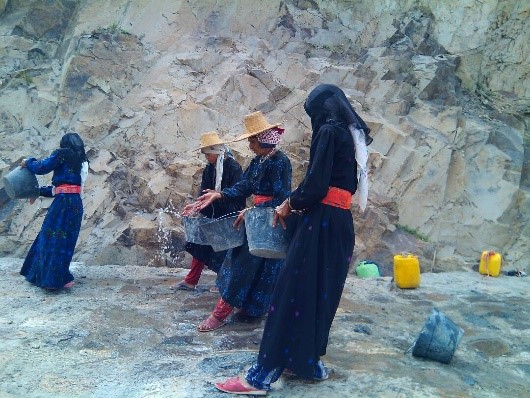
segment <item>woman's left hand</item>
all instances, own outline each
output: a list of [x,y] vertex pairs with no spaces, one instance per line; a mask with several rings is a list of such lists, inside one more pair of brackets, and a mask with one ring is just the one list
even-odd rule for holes
[[249,209],[244,209],[242,210],[241,210],[236,219],[234,222],[233,226],[238,229],[239,229],[242,224],[243,222],[244,224],[244,216],[245,212]]
[[273,227],[275,227],[279,219],[281,225],[282,225],[283,229],[287,229],[286,224],[284,219],[291,215],[291,210],[289,206],[288,200],[287,198],[284,202],[275,208],[275,212],[273,220]]

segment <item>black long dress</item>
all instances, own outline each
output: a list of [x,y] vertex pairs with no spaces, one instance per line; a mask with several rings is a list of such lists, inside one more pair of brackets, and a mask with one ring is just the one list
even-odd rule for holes
[[355,153],[353,139],[345,123],[330,123],[319,126],[313,133],[308,169],[304,181],[290,196],[291,206],[296,209],[306,209],[296,229],[275,288],[258,356],[258,364],[267,369],[288,368],[301,377],[312,379],[315,374],[315,365],[326,350],[330,328],[339,303],[353,251],[355,239],[351,211],[319,203],[326,196],[329,185],[355,193],[357,186]]
[[[217,273],[219,270],[226,255],[227,251],[215,252],[210,245],[202,245],[189,242],[185,243],[185,250],[190,253],[193,257],[205,263],[208,268]],[[218,218],[231,213],[236,213],[245,207],[245,198],[235,198],[233,199],[221,199],[204,208],[201,213],[207,217],[212,218]],[[233,157],[226,155],[223,164],[223,174],[221,184],[221,189],[231,187],[241,180],[243,173],[242,167]],[[208,163],[204,170],[203,170],[199,195],[202,195],[204,190],[209,189],[215,189],[216,170],[215,165]]]

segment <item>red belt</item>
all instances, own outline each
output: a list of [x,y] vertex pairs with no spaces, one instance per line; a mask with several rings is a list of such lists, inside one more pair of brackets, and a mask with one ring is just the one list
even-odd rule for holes
[[262,203],[266,202],[273,199],[273,196],[265,195],[259,195],[255,194],[254,197],[254,205],[258,205]]
[[329,205],[343,209],[349,209],[351,205],[352,199],[352,192],[340,188],[334,187],[329,187],[327,195],[321,200],[321,203]]
[[55,188],[55,194],[79,194],[81,191],[81,186],[77,185],[65,184],[63,184],[56,187]]

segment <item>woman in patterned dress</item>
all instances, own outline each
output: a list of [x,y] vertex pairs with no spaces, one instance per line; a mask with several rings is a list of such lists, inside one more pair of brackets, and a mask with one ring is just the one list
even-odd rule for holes
[[[279,124],[270,124],[260,112],[255,112],[244,117],[246,132],[234,140],[248,139],[250,148],[256,155],[244,173],[242,180],[233,186],[219,191],[209,190],[198,199],[200,208],[205,207],[216,200],[227,199],[246,198],[253,195],[255,207],[276,207],[287,198],[291,190],[291,181],[292,169],[288,157],[276,147],[284,130],[279,128]],[[283,264],[283,259],[273,259],[258,257],[249,253],[248,243],[245,241],[244,245],[229,250],[218,274],[216,285],[219,289],[221,297],[211,315],[197,327],[200,332],[208,332],[223,326],[234,308],[238,308],[242,315],[259,318],[267,314],[272,294],[277,277]],[[243,211],[236,222],[240,222],[244,216]]]
[[60,148],[52,152],[49,157],[39,160],[32,157],[22,161],[21,167],[27,167],[32,173],[41,175],[53,172],[52,186],[44,186],[40,188],[40,196],[53,197],[53,201],[49,208],[41,228],[26,257],[20,272],[30,283],[49,290],[72,287],[74,278],[69,269],[80,229],[83,213],[83,206],[80,193],[88,172],[88,160],[86,155],[83,141],[77,133],[66,133],[60,141]]

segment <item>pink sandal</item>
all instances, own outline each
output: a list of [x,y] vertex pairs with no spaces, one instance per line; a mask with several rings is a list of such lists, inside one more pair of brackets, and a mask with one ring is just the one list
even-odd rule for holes
[[71,282],[66,283],[63,287],[67,289],[72,288],[75,284],[75,282],[73,281],[69,281]]
[[196,329],[200,332],[207,332],[215,330],[220,328],[226,324],[227,323],[224,319],[223,321],[219,320],[212,315],[210,315],[207,319],[202,322]]
[[244,395],[266,395],[268,391],[264,390],[257,389],[249,385],[245,382],[239,377],[228,378],[224,383],[215,383],[216,388],[224,392],[233,394]]

